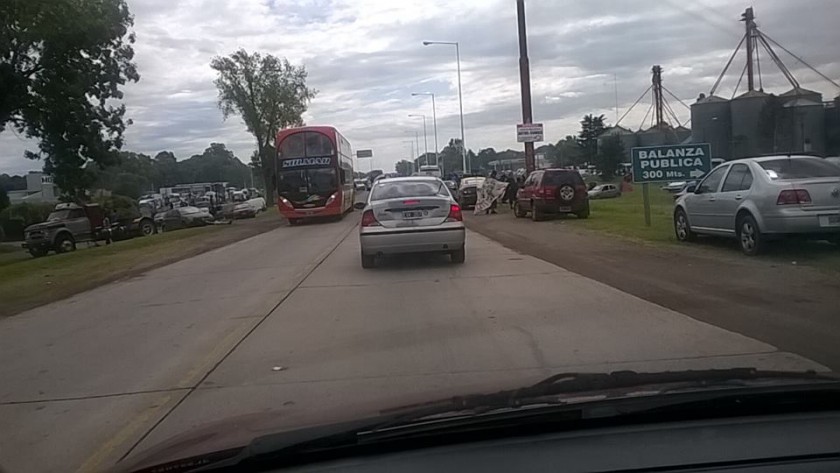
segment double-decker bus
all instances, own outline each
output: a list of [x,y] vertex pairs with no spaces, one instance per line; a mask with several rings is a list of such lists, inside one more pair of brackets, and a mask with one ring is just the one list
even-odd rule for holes
[[354,194],[353,154],[350,144],[335,128],[327,126],[308,126],[281,130],[276,137],[276,183],[279,211],[292,225],[304,218],[331,216],[340,217],[353,209]]

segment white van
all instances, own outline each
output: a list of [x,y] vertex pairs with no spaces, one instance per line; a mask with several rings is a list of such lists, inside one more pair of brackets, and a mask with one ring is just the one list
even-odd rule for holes
[[441,179],[442,175],[440,168],[434,165],[424,165],[419,167],[418,175],[433,176]]

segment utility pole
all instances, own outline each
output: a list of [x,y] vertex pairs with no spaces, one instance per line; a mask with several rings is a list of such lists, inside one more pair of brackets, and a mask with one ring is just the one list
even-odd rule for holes
[[[519,45],[520,58],[519,60],[521,92],[522,114],[523,124],[532,124],[532,112],[530,80],[529,62],[527,48],[527,39],[524,0],[517,0],[517,13]],[[525,142],[525,160],[526,172],[529,173],[535,170],[535,165],[534,146],[533,142]]]

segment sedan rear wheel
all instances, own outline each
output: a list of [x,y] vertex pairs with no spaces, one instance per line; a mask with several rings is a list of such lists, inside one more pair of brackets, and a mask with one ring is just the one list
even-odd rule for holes
[[363,253],[361,253],[361,264],[363,268],[367,269],[374,268],[376,264],[375,255],[366,255]]
[[765,243],[755,219],[750,215],[745,215],[739,219],[736,230],[739,243],[744,254],[751,256],[755,256],[764,250]]
[[450,253],[451,262],[457,264],[461,264],[465,262],[465,248],[461,246],[461,248]]

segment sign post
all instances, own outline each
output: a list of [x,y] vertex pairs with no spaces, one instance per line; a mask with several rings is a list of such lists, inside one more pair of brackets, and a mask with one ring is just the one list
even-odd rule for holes
[[655,182],[678,181],[685,181],[699,179],[711,170],[711,150],[709,143],[689,144],[643,147],[631,148],[633,183],[642,184],[643,192],[645,220],[646,227],[651,225],[649,190],[649,183]]

